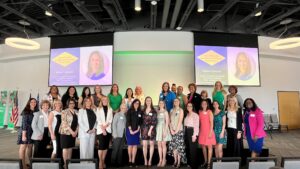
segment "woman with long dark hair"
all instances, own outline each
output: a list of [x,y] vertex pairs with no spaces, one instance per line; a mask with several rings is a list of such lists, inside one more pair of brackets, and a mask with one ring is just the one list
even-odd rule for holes
[[135,159],[136,159],[137,147],[140,143],[140,137],[139,139],[140,133],[140,129],[142,121],[141,101],[139,99],[135,99],[132,103],[131,107],[130,108],[127,112],[127,118],[126,116],[127,121],[126,130],[126,138],[128,146],[129,165],[130,167],[135,166],[136,166]]
[[75,101],[75,109],[78,109],[78,99],[79,99],[76,88],[74,87],[76,86],[69,86],[67,90],[62,97],[62,101],[61,99],[63,105],[63,109],[64,109],[68,108],[67,103],[68,100],[71,99]]
[[84,87],[82,91],[82,93],[80,97],[79,98],[78,103],[78,107],[79,109],[82,108],[83,104],[83,100],[87,98],[90,98],[92,100],[92,104],[94,107],[94,101],[92,96],[91,91],[89,87]]
[[32,146],[33,142],[31,139],[33,131],[31,125],[34,116],[33,113],[37,111],[38,111],[37,100],[34,98],[30,98],[27,103],[24,109],[21,114],[22,116],[22,122],[21,126],[18,131],[18,137],[17,144],[20,145],[19,152],[19,157],[22,161],[23,169],[27,169],[28,166],[26,164],[26,151],[27,153],[28,159],[30,160],[32,156]]
[[[143,146],[144,164],[146,166],[151,166],[152,164],[152,159],[154,151],[154,146],[156,135],[157,114],[157,113],[153,106],[152,98],[148,96],[148,97],[145,98],[145,103],[143,112],[142,117],[141,134],[143,142]],[[149,160],[147,160],[148,148],[148,140],[150,145]]]
[[129,109],[131,105],[131,103],[132,103],[134,99],[133,90],[131,88],[127,88],[126,93],[125,91],[125,95],[123,99],[123,103],[127,106],[127,109]]
[[198,145],[197,140],[199,133],[199,118],[198,114],[194,112],[194,108],[192,103],[188,103],[186,107],[187,107],[187,115],[184,120],[185,132],[185,142],[187,150],[187,155],[188,163],[192,169],[196,169],[198,168],[197,163],[197,151]]

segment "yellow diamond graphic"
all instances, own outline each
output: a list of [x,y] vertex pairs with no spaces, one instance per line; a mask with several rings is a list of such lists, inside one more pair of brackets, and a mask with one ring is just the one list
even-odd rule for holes
[[71,64],[77,60],[79,59],[75,56],[67,52],[64,52],[54,58],[53,59],[54,62],[64,67],[66,67]]
[[212,50],[211,50],[207,51],[207,52],[203,54],[198,56],[198,60],[199,59],[203,61],[212,66],[220,62],[225,59],[225,57],[219,54]]

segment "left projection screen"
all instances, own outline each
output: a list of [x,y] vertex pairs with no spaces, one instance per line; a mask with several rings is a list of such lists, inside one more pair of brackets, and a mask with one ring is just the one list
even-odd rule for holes
[[51,39],[49,80],[49,85],[65,86],[72,85],[78,86],[87,85],[112,85],[112,53],[113,52],[112,39],[113,38],[112,33],[110,36],[99,34],[93,34],[92,38],[90,33],[85,35],[77,35],[58,37],[52,37]]

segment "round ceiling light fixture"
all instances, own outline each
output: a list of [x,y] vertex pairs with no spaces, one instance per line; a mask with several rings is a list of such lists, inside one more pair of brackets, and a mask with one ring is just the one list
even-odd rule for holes
[[281,49],[288,49],[293,48],[300,47],[300,37],[292,37],[290,38],[280,39],[273,42],[269,44],[270,49],[280,50]]
[[21,49],[30,50],[36,50],[40,48],[40,44],[37,42],[33,40],[29,39],[22,38],[16,37],[10,37],[5,39],[5,44],[12,47]]

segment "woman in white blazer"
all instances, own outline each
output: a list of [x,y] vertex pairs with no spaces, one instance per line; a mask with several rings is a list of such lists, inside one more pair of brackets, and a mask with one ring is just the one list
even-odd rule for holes
[[79,136],[78,136],[80,140],[80,159],[93,159],[94,157],[94,151],[95,139],[97,123],[96,122],[96,116],[95,112],[92,108],[92,102],[91,98],[88,97],[83,100],[83,105],[82,109],[79,110],[78,118],[79,128]]
[[33,132],[31,138],[33,140],[34,144],[34,152],[33,157],[38,158],[42,158],[42,157],[46,158],[45,153],[47,146],[50,142],[51,138],[50,140],[49,134],[48,123],[49,109],[51,105],[51,103],[47,100],[43,100],[40,105],[41,109],[39,112],[35,112],[34,115],[31,125]]
[[101,169],[106,168],[105,162],[105,158],[107,153],[107,149],[109,148],[109,144],[112,132],[111,125],[113,118],[113,111],[109,104],[109,102],[108,97],[102,97],[101,102],[101,107],[97,108],[96,114],[97,118],[97,136],[99,143],[98,155],[99,157],[99,168]]

